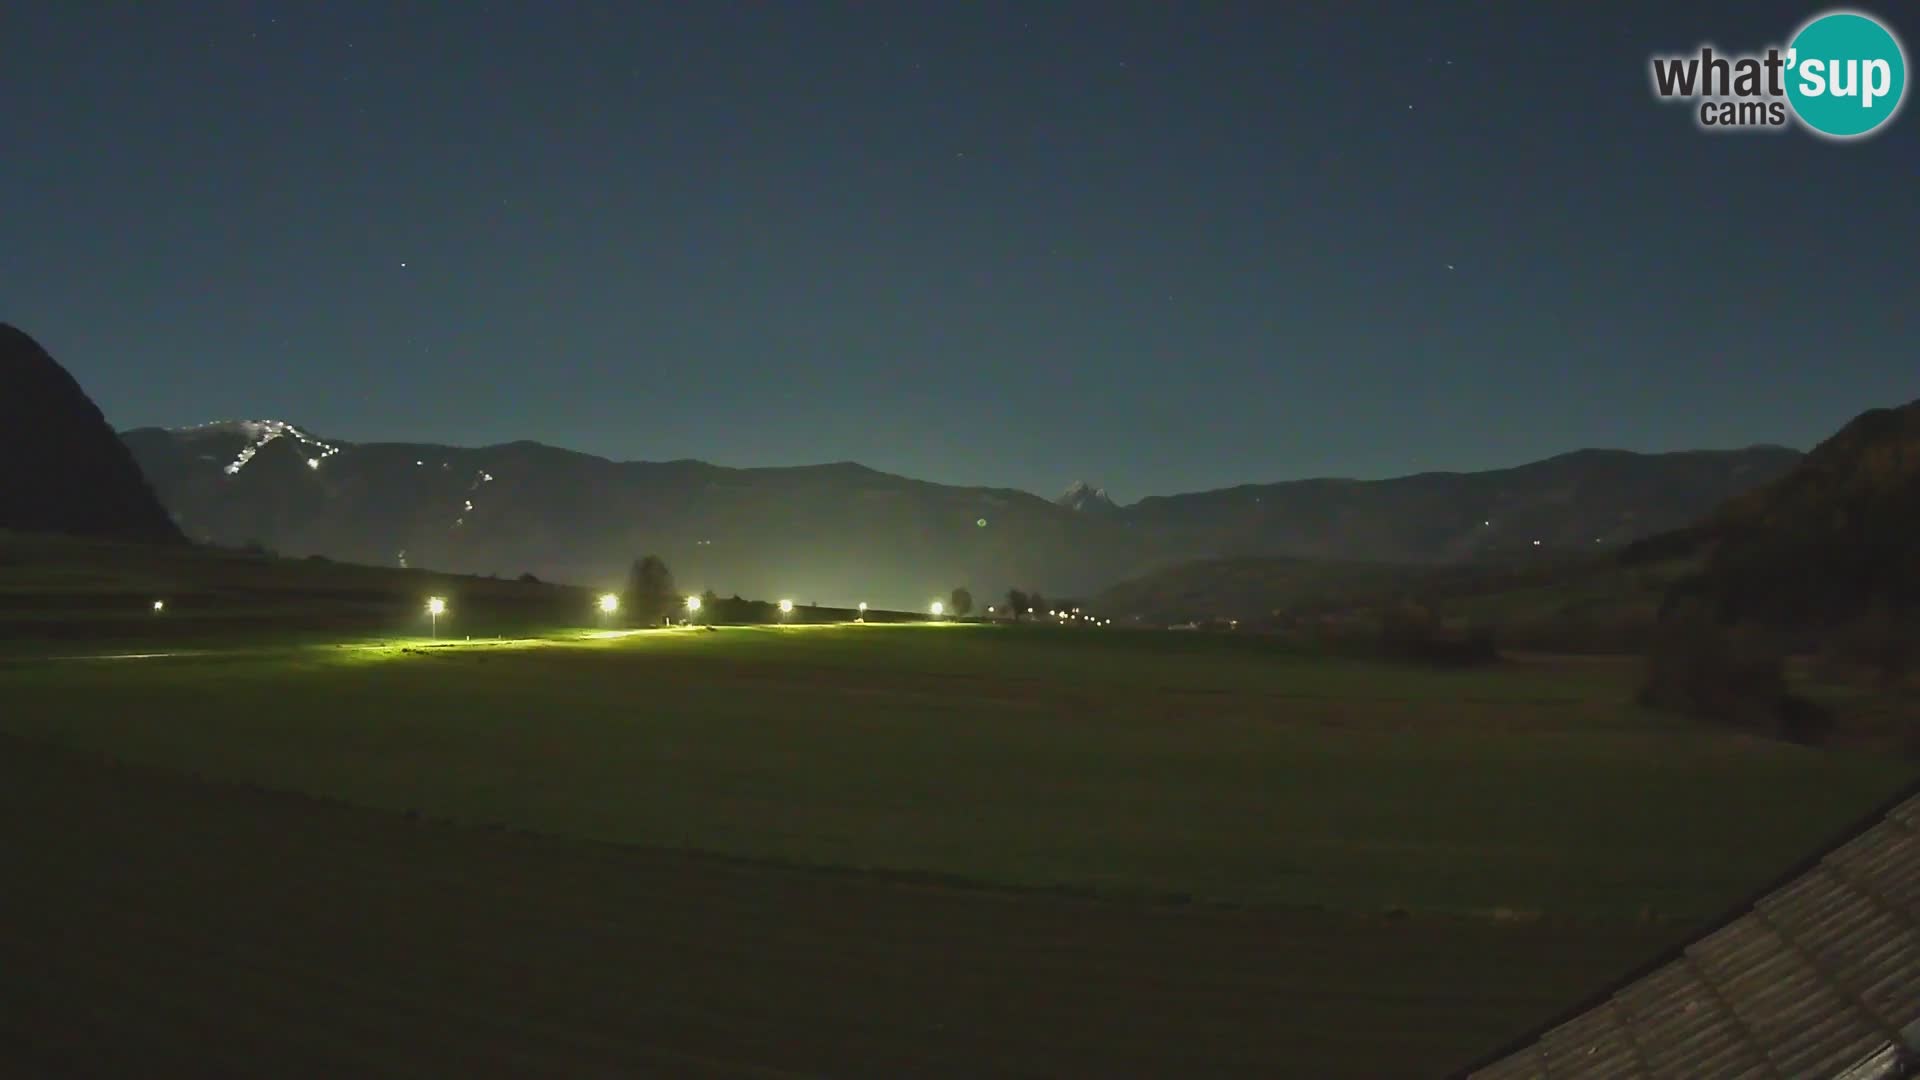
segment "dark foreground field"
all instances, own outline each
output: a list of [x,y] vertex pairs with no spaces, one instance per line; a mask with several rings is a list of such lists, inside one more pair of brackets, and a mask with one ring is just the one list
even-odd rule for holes
[[0,741],[0,922],[0,1052],[14,1075],[726,1075],[1433,1075],[1583,991],[1591,979],[1656,946],[1659,935],[1642,929],[1581,930],[1131,904],[897,883],[427,822],[295,796],[177,778],[6,738]]
[[0,670],[0,916],[0,1032],[15,1060],[122,1072],[512,1073],[1435,1075],[1488,1049],[1627,969],[1793,861],[1910,778],[1903,763],[1740,738],[1631,708],[1629,665],[1537,662],[1447,673],[1278,652],[1254,639],[1118,632],[854,626],[641,633],[473,645],[237,646],[127,660],[11,657]]

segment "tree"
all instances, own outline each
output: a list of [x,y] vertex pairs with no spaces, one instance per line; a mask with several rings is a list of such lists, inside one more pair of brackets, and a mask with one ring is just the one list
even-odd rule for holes
[[1030,597],[1023,591],[1018,589],[1010,589],[1007,595],[1007,604],[1009,610],[1016,621],[1022,619],[1031,605]]
[[972,612],[973,604],[973,599],[969,590],[963,586],[953,589],[950,596],[950,614],[956,617],[964,617]]
[[634,562],[630,570],[625,595],[622,599],[623,607],[635,621],[645,625],[657,624],[673,610],[676,597],[671,575],[664,561],[657,556],[649,554]]

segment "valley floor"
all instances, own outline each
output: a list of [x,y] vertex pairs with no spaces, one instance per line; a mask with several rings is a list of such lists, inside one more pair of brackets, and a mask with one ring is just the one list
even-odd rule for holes
[[1259,639],[949,626],[824,626],[568,636],[510,643],[202,646],[171,657],[0,662],[0,1048],[38,1072],[637,1075],[1437,1075],[1501,1043],[1637,964],[1767,879],[1911,778],[1901,763],[1740,738],[1632,709],[1622,666],[1535,659],[1486,671],[1440,672],[1280,653]]
[[0,742],[0,926],[0,1048],[24,1075],[838,1075],[1435,1075],[1546,1014],[1657,946],[1665,935],[1637,927],[1579,930],[1122,903],[944,887],[794,870],[430,822],[256,789],[194,781],[8,738]]

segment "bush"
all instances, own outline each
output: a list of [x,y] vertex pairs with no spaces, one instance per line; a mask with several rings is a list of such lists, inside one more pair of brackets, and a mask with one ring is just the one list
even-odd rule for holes
[[1499,655],[1493,633],[1489,629],[1449,630],[1431,609],[1419,603],[1405,602],[1391,607],[1382,613],[1380,623],[1380,646],[1388,657],[1422,663],[1450,666],[1470,666],[1497,662]]
[[1717,622],[1704,604],[1694,603],[1672,610],[1656,629],[1639,701],[1644,705],[1801,742],[1815,742],[1826,734],[1831,721],[1815,704],[1790,693],[1783,649],[1757,626],[1727,627]]

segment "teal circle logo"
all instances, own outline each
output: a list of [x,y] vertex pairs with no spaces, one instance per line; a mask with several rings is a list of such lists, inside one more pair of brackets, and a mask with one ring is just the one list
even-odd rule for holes
[[1804,26],[1789,44],[1786,95],[1798,119],[1815,133],[1836,139],[1848,139],[1866,135],[1882,127],[1898,112],[1905,95],[1906,58],[1900,43],[1890,30],[1874,18],[1851,11],[1837,11],[1818,16]]

